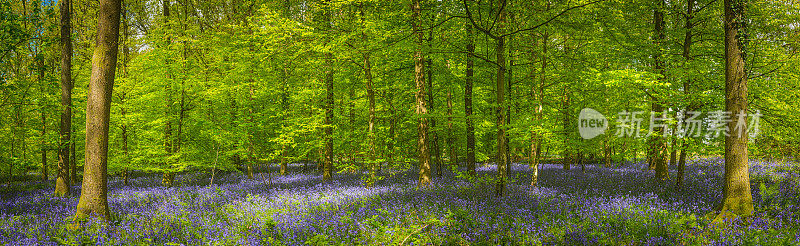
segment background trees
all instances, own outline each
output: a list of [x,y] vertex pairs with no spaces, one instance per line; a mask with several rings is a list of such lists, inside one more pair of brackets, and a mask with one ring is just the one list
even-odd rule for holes
[[[127,0],[121,7],[120,49],[109,123],[108,172],[112,175],[164,173],[164,185],[173,185],[174,175],[189,171],[240,171],[268,183],[270,175],[285,175],[288,163],[302,163],[308,173],[319,168],[327,181],[338,172],[370,172],[364,179],[372,183],[400,167],[420,167],[420,184],[429,183],[435,173],[456,172],[474,176],[476,165],[498,164],[497,195],[503,195],[506,163],[527,161],[532,165],[561,160],[565,169],[588,162],[604,162],[609,168],[635,158],[650,159],[659,179],[668,179],[667,164],[682,167],[688,157],[723,154],[723,136],[644,137],[654,123],[664,124],[652,132],[678,133],[689,125],[684,121],[652,122],[645,112],[638,138],[615,138],[617,112],[664,111],[673,118],[681,112],[726,110],[723,23],[715,17],[725,14],[724,2],[700,0],[658,1],[469,1],[457,0],[404,2],[365,0],[325,1],[175,1]],[[91,72],[89,55],[96,47],[98,4],[87,0],[55,1],[1,1],[3,35],[0,53],[0,146],[0,168],[7,183],[30,173],[58,172],[58,193],[67,194],[69,185],[81,178],[85,150],[85,113]],[[748,112],[763,114],[759,135],[748,142],[749,158],[778,158],[798,155],[795,111],[798,82],[798,6],[780,2],[756,2],[747,4],[743,59],[742,78],[749,82]],[[594,108],[611,119],[607,135],[587,140],[577,136],[576,115],[585,107]],[[272,164],[279,165],[279,173],[267,173]],[[683,173],[677,172],[676,185],[680,187]],[[57,132],[55,115],[62,116]],[[74,44],[71,56],[66,44]],[[56,77],[62,82],[59,94]]]

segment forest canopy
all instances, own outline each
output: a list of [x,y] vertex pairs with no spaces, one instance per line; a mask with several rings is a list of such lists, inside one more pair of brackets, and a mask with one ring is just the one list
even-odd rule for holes
[[[120,201],[106,195],[141,186],[163,189],[244,183],[258,187],[309,190],[305,182],[341,188],[342,183],[379,190],[399,182],[412,194],[424,188],[456,197],[464,188],[481,190],[498,201],[524,195],[538,198],[563,175],[572,175],[588,186],[593,176],[612,177],[627,169],[656,194],[701,194],[697,189],[717,191],[703,210],[714,223],[744,216],[764,216],[769,184],[796,192],[780,192],[796,206],[799,169],[795,162],[800,152],[800,55],[800,5],[797,1],[751,0],[557,0],[535,1],[501,0],[254,0],[0,0],[0,140],[0,177],[4,186],[3,200],[21,199],[34,189],[70,203],[76,219],[114,217]],[[699,181],[707,168],[717,168],[711,182]],[[0,226],[9,227],[12,220],[0,216]],[[382,242],[406,243],[412,236]],[[484,239],[453,239],[479,244]],[[286,182],[297,175],[298,187]],[[275,236],[269,240],[296,242]],[[1,213],[11,215],[13,204]],[[429,229],[435,222],[419,224]],[[379,240],[359,244],[381,244]]]

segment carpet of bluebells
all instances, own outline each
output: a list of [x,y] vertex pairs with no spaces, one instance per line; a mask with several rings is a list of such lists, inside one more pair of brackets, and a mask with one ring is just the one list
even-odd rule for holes
[[[480,167],[478,178],[467,179],[451,174],[434,179],[432,187],[417,189],[416,184],[417,173],[412,170],[395,173],[369,187],[364,184],[363,174],[336,174],[333,182],[322,184],[320,173],[300,173],[301,165],[291,167],[289,175],[274,178],[274,184],[268,185],[261,179],[248,179],[241,172],[218,175],[210,186],[208,175],[187,173],[176,178],[177,186],[168,188],[160,186],[160,176],[154,174],[133,179],[127,187],[117,177],[110,180],[108,193],[113,219],[106,224],[94,221],[72,222],[78,197],[62,198],[52,197],[52,185],[33,182],[16,185],[14,189],[0,186],[0,245],[396,245],[403,243],[410,245],[687,245],[800,245],[800,202],[797,167],[783,163],[751,162],[751,184],[756,211],[754,216],[725,223],[711,223],[714,208],[721,198],[722,159],[701,159],[688,164],[684,189],[676,192],[673,181],[662,183],[653,179],[654,174],[641,162],[630,162],[606,168],[601,165],[587,165],[584,171],[579,165],[566,172],[560,165],[544,164],[540,170],[539,187],[533,190],[530,185],[530,171],[525,164],[512,165],[507,197],[494,197],[494,185],[489,178],[494,176],[495,168],[491,166]],[[72,188],[74,193],[80,193],[77,186]],[[677,175],[671,168],[670,177]]]

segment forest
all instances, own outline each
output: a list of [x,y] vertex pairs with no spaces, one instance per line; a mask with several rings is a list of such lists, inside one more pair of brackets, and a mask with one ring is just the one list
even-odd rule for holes
[[800,70],[800,1],[794,0],[147,0],[0,0],[0,245],[800,245]]

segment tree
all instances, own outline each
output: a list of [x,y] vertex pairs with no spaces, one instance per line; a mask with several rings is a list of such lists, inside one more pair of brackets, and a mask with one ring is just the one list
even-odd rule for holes
[[[324,66],[324,82],[326,90],[326,96],[324,104],[325,111],[324,128],[325,126],[324,143],[324,156],[323,181],[331,180],[333,167],[334,155],[333,131],[334,127],[334,82],[333,53],[327,50],[324,54],[325,65]],[[330,31],[331,27],[331,9],[328,8],[329,4],[328,0],[322,0],[322,11],[324,11],[321,17],[321,24],[325,31]]]
[[415,95],[416,101],[416,112],[418,119],[418,141],[417,145],[419,166],[419,170],[418,187],[426,186],[430,185],[431,179],[431,159],[428,146],[428,111],[426,105],[426,92],[425,67],[425,58],[422,51],[422,45],[424,41],[424,34],[422,33],[421,14],[421,0],[412,0],[412,9],[411,22],[416,45],[413,58],[414,60],[414,79],[416,86],[416,91]]
[[475,157],[475,134],[473,120],[473,91],[474,69],[474,62],[473,57],[475,56],[474,33],[472,24],[467,19],[466,28],[467,32],[466,57],[466,61],[465,94],[464,98],[465,112],[466,134],[466,164],[469,174],[474,176],[476,174]]
[[748,156],[748,134],[736,131],[742,127],[746,128],[746,122],[739,122],[747,118],[742,116],[746,116],[748,104],[747,99],[747,75],[745,71],[745,37],[746,33],[745,26],[747,20],[745,11],[747,2],[740,0],[724,0],[725,68],[725,110],[731,113],[733,120],[727,123],[727,127],[731,133],[725,137],[725,167],[723,193],[723,199],[717,210],[721,212],[717,219],[726,217],[728,213],[741,216],[747,216],[752,215],[754,210],[750,184]]
[[[497,171],[496,196],[504,196],[506,191],[507,166],[508,162],[508,154],[506,132],[506,112],[505,98],[506,82],[505,78],[506,72],[506,60],[505,45],[506,39],[502,36],[493,37],[497,43],[495,51],[496,55],[497,71],[495,88],[496,94],[496,106],[495,113],[497,116],[496,127],[497,125],[497,155],[496,159]],[[498,5],[501,6],[497,14],[497,29],[502,31],[505,27],[506,17],[505,9],[506,5],[506,0],[498,0]]]
[[[669,175],[666,162],[667,148],[666,142],[664,138],[665,127],[656,127],[650,139],[649,153],[650,168],[655,170],[655,178],[659,180],[669,179]],[[655,42],[654,71],[662,76],[658,78],[663,80],[666,75],[665,71],[665,63],[660,46],[664,45],[665,35],[665,25],[663,8],[665,4],[664,0],[656,0],[654,12],[654,30]],[[651,95],[651,106],[652,112],[659,116],[665,109],[659,98]],[[650,122],[651,126],[657,122]]]
[[103,219],[111,219],[107,199],[107,164],[109,120],[113,86],[116,69],[121,4],[121,0],[100,0],[98,14],[98,24],[96,44],[92,60],[92,72],[90,80],[86,114],[86,145],[84,175],[81,192],[76,214],[77,219],[85,218],[93,214]]
[[[685,29],[682,55],[686,63],[692,62],[691,49],[693,34],[693,24],[695,0],[687,0],[687,7],[685,16]],[[688,143],[688,139],[684,139],[681,141],[680,152],[678,159],[676,179],[676,189],[682,189],[686,164],[687,151]],[[683,89],[684,95],[689,95],[690,86],[692,82],[690,77],[686,77],[683,82]],[[684,118],[686,113],[692,110],[694,107],[688,105],[690,104],[685,102]],[[686,125],[684,121],[683,126],[684,130]]]
[[[166,93],[164,105],[165,118],[164,125],[164,145],[166,156],[164,159],[167,169],[171,168],[173,162],[172,157],[175,153],[175,144],[173,141],[173,135],[172,112],[171,108],[173,103],[172,98],[172,78],[170,57],[167,57],[165,61],[167,71],[165,76],[164,89],[165,93]],[[170,17],[170,0],[162,0],[162,10],[165,34],[166,38],[164,46],[168,53],[171,48]],[[170,170],[166,170],[163,174],[162,183],[165,186],[172,186],[174,176]]]
[[[544,91],[546,79],[547,59],[547,52],[549,36],[546,30],[542,37],[542,50],[541,61],[542,63],[540,71],[539,86],[532,86],[532,93],[536,102],[534,110],[535,118],[534,118],[537,123],[543,121]],[[539,129],[535,129],[531,131],[531,144],[529,156],[529,164],[532,171],[531,185],[535,187],[538,185],[538,169],[542,145],[542,134],[539,132],[541,128]],[[546,7],[549,9],[549,2]]]
[[[494,24],[488,29],[477,25],[476,21],[473,17],[468,4],[464,0],[464,5],[467,16],[472,25],[486,35],[493,39],[496,43],[495,51],[496,57],[495,65],[497,68],[495,90],[496,105],[494,105],[494,109],[496,117],[496,136],[497,140],[496,149],[496,162],[497,167],[496,196],[503,196],[505,193],[505,187],[508,155],[506,146],[507,142],[505,134],[506,117],[505,102],[505,91],[506,83],[505,79],[506,71],[505,34],[503,33],[505,21],[505,10],[507,2],[504,0],[498,0],[496,5],[500,7],[493,16],[492,19],[496,21],[496,30]],[[492,32],[501,33],[496,34]]]
[[61,93],[61,117],[59,129],[60,139],[59,146],[55,194],[57,196],[65,196],[69,194],[70,180],[70,158],[71,136],[72,128],[71,124],[72,116],[72,81],[71,66],[72,52],[71,29],[71,0],[60,0],[61,24],[61,77],[60,81]]

